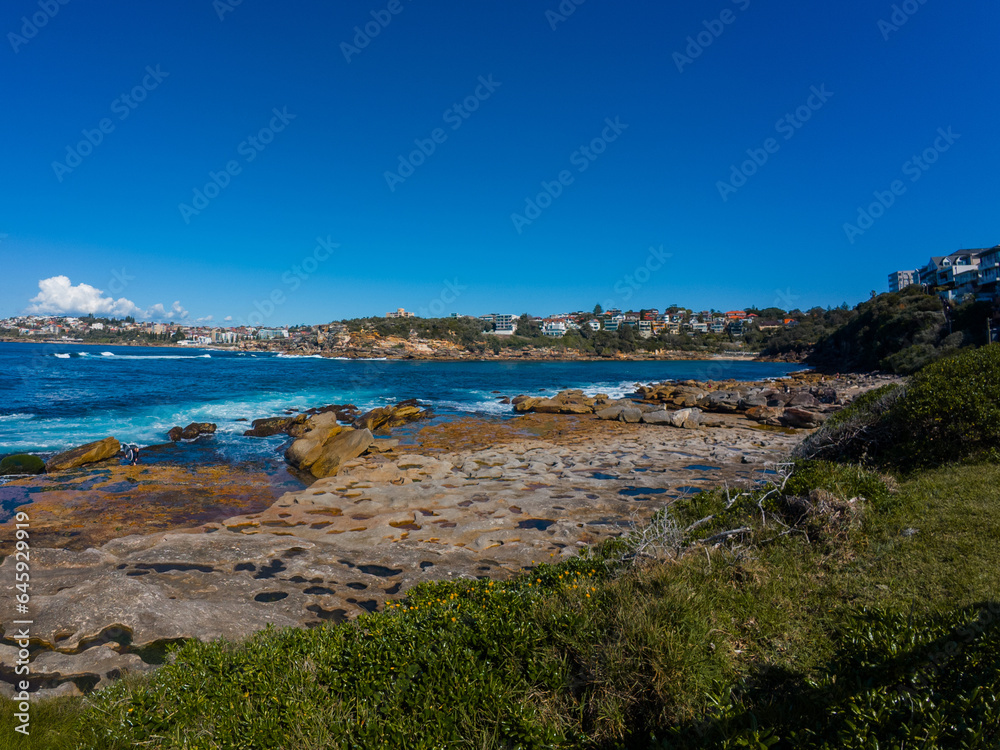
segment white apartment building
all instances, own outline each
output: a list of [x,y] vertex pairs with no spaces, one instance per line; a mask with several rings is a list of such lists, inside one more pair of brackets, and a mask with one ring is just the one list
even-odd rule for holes
[[906,287],[920,283],[920,270],[907,270],[905,271],[899,271],[889,274],[889,292],[897,292]]

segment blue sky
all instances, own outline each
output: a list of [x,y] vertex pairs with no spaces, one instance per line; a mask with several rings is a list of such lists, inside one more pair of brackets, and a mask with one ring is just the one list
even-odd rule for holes
[[991,0],[806,3],[724,0],[696,3],[487,0],[471,3],[347,0],[338,3],[195,0],[140,4],[10,0],[0,14],[0,55],[7,108],[0,122],[5,169],[0,207],[0,315],[91,306],[156,317],[296,324],[383,313],[397,307],[432,313],[557,312],[602,305],[713,308],[852,304],[886,288],[887,273],[924,263],[929,255],[1000,243],[1000,149],[995,46],[1000,10]]

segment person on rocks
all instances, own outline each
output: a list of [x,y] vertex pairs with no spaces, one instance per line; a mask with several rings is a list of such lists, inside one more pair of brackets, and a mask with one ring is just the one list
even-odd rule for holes
[[139,447],[135,444],[124,444],[122,447],[124,455],[124,459],[127,464],[132,466],[137,465],[139,456]]

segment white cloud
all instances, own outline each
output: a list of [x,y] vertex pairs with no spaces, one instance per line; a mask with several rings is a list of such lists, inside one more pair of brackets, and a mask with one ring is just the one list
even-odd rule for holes
[[186,319],[189,315],[188,311],[182,307],[179,301],[175,301],[170,309],[164,309],[163,304],[158,303],[148,309],[143,317],[159,320],[170,320],[174,321]]
[[224,319],[225,322],[231,322],[233,319],[234,318],[230,315],[226,315]]
[[131,316],[144,319],[183,320],[190,314],[176,300],[169,310],[165,310],[162,304],[157,304],[145,310],[124,297],[117,299],[105,295],[103,291],[85,283],[74,286],[68,277],[62,275],[39,280],[39,294],[32,298],[26,312],[30,314],[74,315],[92,315],[119,317]]
[[194,321],[197,323],[211,323],[214,319],[214,315],[209,315],[207,316],[198,318]]

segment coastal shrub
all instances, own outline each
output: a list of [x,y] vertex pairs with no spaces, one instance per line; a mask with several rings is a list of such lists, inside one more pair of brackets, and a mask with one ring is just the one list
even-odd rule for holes
[[787,675],[760,670],[736,690],[725,690],[716,698],[714,711],[696,721],[669,728],[656,747],[680,750],[708,747],[735,748],[786,747],[810,750],[867,750],[880,747],[981,749],[995,748],[1000,738],[1000,629],[1000,602],[984,601],[943,614],[914,617],[912,611],[894,611],[879,607],[849,613],[833,635],[838,650],[817,676],[787,679]]
[[979,349],[965,351],[955,356],[933,363],[912,377],[905,396],[890,410],[890,419],[905,438],[896,443],[891,454],[892,461],[899,466],[932,466],[962,459],[990,456],[996,460],[1000,439],[1000,344],[993,344]]
[[920,467],[936,466],[959,460],[998,459],[1000,443],[1000,345],[994,344],[979,349],[965,350],[956,355],[932,363],[913,376],[905,387],[887,386],[865,394],[835,416],[796,449],[798,456],[844,461],[854,461],[905,471]]
[[17,454],[3,458],[0,462],[0,476],[6,475],[29,474],[39,474],[44,472],[45,468],[45,462],[37,456],[25,454]]
[[829,418],[820,429],[809,436],[794,449],[794,455],[805,458],[844,462],[872,463],[878,460],[890,447],[897,438],[896,425],[889,416],[892,406],[898,402],[905,392],[905,388],[897,384],[889,384],[862,394],[849,405]]

